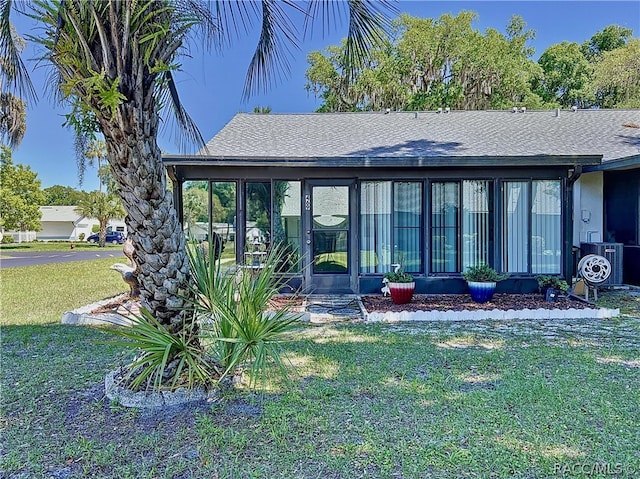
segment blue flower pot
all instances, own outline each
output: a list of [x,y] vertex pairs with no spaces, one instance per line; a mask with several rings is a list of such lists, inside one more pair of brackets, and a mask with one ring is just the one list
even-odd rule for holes
[[496,282],[478,282],[468,281],[468,285],[469,291],[473,300],[479,303],[483,303],[487,302],[491,300],[495,291],[496,286]]

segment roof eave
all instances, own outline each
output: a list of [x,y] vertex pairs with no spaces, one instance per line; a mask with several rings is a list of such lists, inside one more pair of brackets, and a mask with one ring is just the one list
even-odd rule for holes
[[626,170],[640,168],[640,154],[627,157],[605,161],[598,165],[592,166],[588,166],[584,168],[584,172],[609,171]]
[[562,166],[575,167],[573,166],[595,167],[601,164],[602,155],[540,155],[518,156],[452,156],[408,157],[354,157],[350,156],[332,157],[270,157],[266,156],[246,157],[222,156],[195,157],[191,155],[165,155],[162,160],[166,166],[214,166],[247,167],[252,166],[333,168],[342,167],[381,168],[387,167],[404,168],[429,167],[433,168],[454,167],[499,167]]

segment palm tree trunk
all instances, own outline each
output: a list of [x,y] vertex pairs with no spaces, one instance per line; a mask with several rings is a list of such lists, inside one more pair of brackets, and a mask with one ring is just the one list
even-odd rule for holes
[[113,118],[101,118],[102,131],[107,141],[107,156],[113,175],[120,187],[120,195],[127,214],[125,221],[136,252],[136,261],[138,265],[138,278],[143,303],[162,324],[172,326],[169,330],[175,331],[181,328],[182,316],[180,308],[184,303],[179,294],[183,290],[188,277],[189,264],[185,248],[185,238],[174,207],[172,193],[167,190],[165,170],[157,142],[158,115],[153,113],[155,108],[147,106],[146,111],[136,106],[137,102],[129,101],[119,106],[115,126]]

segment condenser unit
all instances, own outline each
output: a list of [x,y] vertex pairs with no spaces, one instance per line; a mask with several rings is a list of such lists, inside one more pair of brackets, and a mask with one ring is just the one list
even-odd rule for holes
[[586,243],[581,243],[580,249],[581,251],[581,258],[589,254],[593,254],[605,257],[611,265],[611,274],[601,285],[605,286],[618,285],[623,284],[623,243],[603,243],[588,242]]

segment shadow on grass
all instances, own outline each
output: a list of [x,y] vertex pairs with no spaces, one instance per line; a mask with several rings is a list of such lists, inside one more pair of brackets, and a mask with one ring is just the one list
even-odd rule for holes
[[[630,468],[637,465],[637,422],[640,400],[640,377],[628,361],[639,356],[638,341],[572,347],[565,342],[522,342],[521,336],[503,333],[503,347],[490,349],[480,346],[500,331],[487,327],[486,331],[436,330],[429,326],[411,333],[388,326],[339,324],[320,327],[305,326],[290,344],[282,345],[288,356],[298,360],[289,390],[276,382],[260,384],[256,394],[246,390],[233,391],[218,402],[153,413],[119,407],[104,400],[101,380],[122,359],[121,352],[108,344],[94,343],[106,339],[105,332],[94,328],[51,326],[16,326],[3,328],[3,415],[6,426],[1,470],[9,477],[140,477],[140,471],[153,471],[158,477],[328,477],[389,477],[422,478],[426,473],[436,477],[550,477],[556,464],[569,466],[587,461],[618,463]],[[632,322],[600,322],[603,329],[590,331],[601,338],[630,337],[637,333]],[[438,343],[464,338],[470,344],[459,348],[440,348]]]

